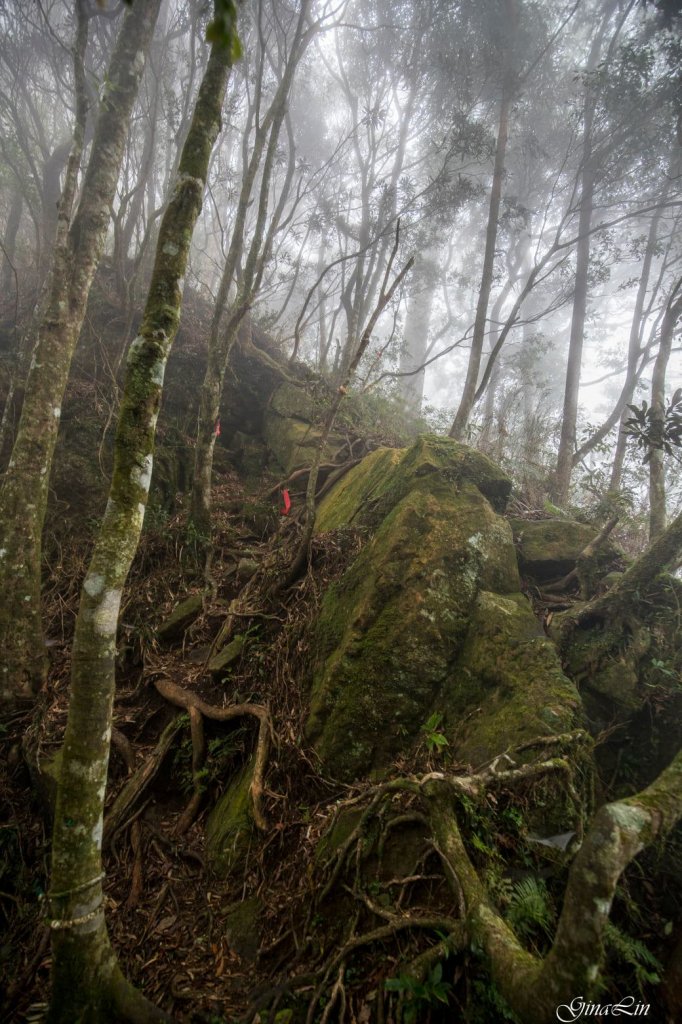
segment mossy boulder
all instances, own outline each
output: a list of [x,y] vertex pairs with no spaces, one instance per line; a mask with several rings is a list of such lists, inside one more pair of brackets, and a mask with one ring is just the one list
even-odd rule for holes
[[[321,431],[310,423],[300,419],[282,416],[271,409],[264,416],[264,438],[281,471],[289,473],[298,467],[310,465],[321,438]],[[323,461],[331,460],[337,449],[338,439],[336,445],[333,440],[326,444],[323,453]]]
[[607,540],[589,561],[580,561],[580,555],[597,536],[599,531],[596,527],[569,519],[539,519],[535,520],[512,518],[510,522],[514,533],[521,572],[532,580],[543,583],[560,579],[578,567],[581,573],[581,582],[589,597],[593,591],[598,577],[608,572],[609,568],[618,564],[623,554]]
[[444,728],[455,757],[477,766],[514,744],[521,744],[538,736],[567,732],[584,724],[580,697],[575,686],[564,674],[555,647],[542,630],[526,598],[520,593],[502,595],[488,590],[480,590],[470,619],[468,633],[457,662],[442,693],[439,707],[445,714]]
[[[580,696],[573,684],[564,674],[554,646],[545,635],[522,591],[510,524],[501,517],[511,487],[508,478],[487,457],[449,439],[424,436],[406,450],[377,449],[345,476],[321,503],[316,522],[317,532],[351,526],[365,531],[368,539],[353,563],[324,596],[316,626],[310,709],[305,730],[328,773],[344,781],[386,773],[396,758],[409,752],[423,737],[422,726],[434,711],[442,715],[451,754],[475,765],[535,737],[567,731],[583,724]],[[582,534],[575,544],[576,554],[587,542]]]
[[245,638],[239,635],[212,657],[208,665],[208,671],[215,677],[220,678],[228,671],[230,666],[241,656],[245,642]]
[[[263,418],[262,432],[263,438],[281,470],[287,473],[298,467],[309,465],[322,439],[320,398],[328,399],[327,390],[322,381],[306,382],[283,382],[273,392]],[[331,434],[322,452],[323,461],[331,461],[345,440],[341,436]],[[325,393],[320,396],[316,393],[321,389]]]
[[230,782],[208,817],[206,829],[206,851],[209,867],[218,875],[222,877],[228,876],[236,866],[243,863],[252,840],[254,829],[250,788],[253,775],[253,764],[247,763]]

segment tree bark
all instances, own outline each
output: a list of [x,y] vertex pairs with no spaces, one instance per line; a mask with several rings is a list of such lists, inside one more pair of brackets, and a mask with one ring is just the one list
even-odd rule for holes
[[129,351],[126,383],[115,443],[114,465],[109,500],[82,591],[73,649],[71,695],[55,814],[50,898],[53,918],[53,988],[49,1024],[70,1024],[73,1020],[104,1021],[159,1021],[168,1019],[123,980],[107,935],[104,917],[101,864],[104,798],[111,732],[115,674],[116,630],[122,590],[139,541],[151,477],[155,431],[168,355],[178,329],[182,299],[182,286],[194,227],[200,211],[211,150],[220,130],[222,104],[231,64],[229,47],[214,43],[200,90],[172,196],[161,224],[152,279],[139,334]]
[[23,195],[18,186],[13,192],[4,236],[2,256],[3,267],[2,282],[0,293],[3,297],[3,301],[9,302],[16,285],[16,269],[14,265],[16,252],[16,241],[19,229],[23,207]]
[[0,700],[12,700],[16,694],[27,696],[42,683],[46,667],[40,612],[41,537],[47,502],[48,483],[57,436],[61,407],[73,353],[80,333],[90,288],[103,248],[131,112],[144,62],[144,56],[152,36],[161,0],[149,0],[144,4],[135,4],[125,19],[112,57],[78,209],[69,226],[70,203],[66,194],[71,187],[75,190],[77,164],[73,158],[80,143],[76,137],[60,209],[55,252],[44,316],[40,323],[17,436],[0,495],[0,527],[3,537],[0,562],[0,640],[5,656],[0,683]]
[[657,539],[664,531],[666,523],[665,453],[662,444],[665,426],[666,409],[665,402],[665,383],[667,367],[671,352],[673,336],[676,324],[682,314],[682,297],[673,298],[682,285],[680,280],[666,309],[661,325],[659,347],[653,370],[651,390],[651,436],[656,445],[650,449],[649,468],[649,541]]

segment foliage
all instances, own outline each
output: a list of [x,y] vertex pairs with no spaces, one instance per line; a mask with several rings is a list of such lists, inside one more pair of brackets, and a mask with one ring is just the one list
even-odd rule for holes
[[466,1019],[468,1024],[487,1024],[491,1021],[500,1022],[506,1021],[512,1024],[519,1024],[519,1019],[513,1012],[496,987],[489,979],[475,979],[472,988],[474,998],[471,1001],[469,1014]]
[[622,962],[632,969],[640,995],[644,998],[644,989],[646,985],[655,985],[660,983],[660,976],[658,972],[662,972],[662,965],[642,941],[631,936],[621,930],[611,922],[607,922],[605,930],[605,944],[609,952]]
[[425,742],[429,753],[434,754],[438,753],[449,744],[443,732],[440,729],[443,719],[443,715],[438,712],[434,712],[423,725],[421,730],[424,735]]
[[425,980],[421,982],[409,975],[403,974],[385,981],[385,990],[389,992],[395,992],[399,994],[402,1002],[402,1024],[413,1024],[422,1019],[424,1010],[435,1006],[439,1003],[447,1005],[452,986],[449,982],[443,981],[443,970],[442,963],[438,962],[431,970]]
[[640,407],[633,405],[627,405],[634,415],[625,421],[625,432],[636,441],[638,447],[645,450],[643,461],[644,465],[650,460],[654,451],[662,451],[671,456],[675,454],[675,449],[682,447],[682,388],[675,391],[665,411],[662,423],[654,414],[654,410],[645,400]]
[[550,897],[544,881],[531,875],[513,884],[510,895],[510,902],[507,912],[507,920],[519,937],[529,939],[541,932],[548,938],[552,937],[555,916]]

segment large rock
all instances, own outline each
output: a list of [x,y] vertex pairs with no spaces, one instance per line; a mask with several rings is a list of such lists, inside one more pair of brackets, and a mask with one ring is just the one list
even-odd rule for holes
[[598,531],[593,526],[564,519],[529,520],[513,518],[510,521],[518,549],[519,562],[522,573],[539,582],[561,579],[575,568],[578,557],[584,549],[597,535]]
[[543,635],[522,593],[510,526],[501,516],[510,490],[510,480],[486,457],[447,438],[423,437],[405,451],[382,449],[371,454],[333,489],[321,505],[316,525],[319,532],[348,525],[365,528],[371,537],[341,579],[324,596],[316,630],[316,650],[307,733],[329,774],[346,781],[387,770],[396,757],[410,748],[432,711],[442,712],[453,751],[476,763],[530,737],[565,730],[578,722],[580,702],[576,690],[563,674],[552,644]]
[[[273,393],[263,418],[263,438],[282,470],[288,473],[298,467],[310,464],[321,440],[320,413],[314,392],[315,385],[310,382],[306,385],[302,383],[284,383],[277,387]],[[342,437],[331,435],[323,450],[323,461],[331,460],[343,442]]]

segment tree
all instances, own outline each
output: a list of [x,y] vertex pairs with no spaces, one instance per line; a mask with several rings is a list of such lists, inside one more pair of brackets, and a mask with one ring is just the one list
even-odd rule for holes
[[503,34],[499,114],[485,243],[481,281],[476,308],[472,341],[466,377],[458,411],[450,432],[451,438],[462,439],[474,402],[484,342],[488,308],[492,286],[497,233],[509,128],[509,118],[515,87],[516,72],[511,62],[514,51],[514,37],[517,29],[518,13],[515,0],[506,0],[505,14],[506,30]]
[[[42,636],[40,598],[41,538],[46,509],[49,478],[57,436],[62,402],[72,358],[84,318],[90,287],[102,253],[131,112],[161,0],[151,0],[144,4],[135,4],[126,15],[112,56],[94,133],[92,148],[76,212],[71,216],[84,137],[84,123],[82,87],[72,149],[60,206],[56,243],[45,299],[36,328],[36,340],[18,431],[0,493],[0,526],[3,538],[0,563],[0,640],[5,654],[0,683],[0,700],[12,700],[17,694],[30,695],[42,682],[45,671],[45,652]],[[76,50],[76,65],[82,64],[82,28]]]
[[[272,176],[281,128],[284,122],[288,99],[297,67],[318,26],[308,24],[311,0],[301,0],[300,8],[292,23],[293,32],[288,55],[280,54],[279,78],[271,103],[259,123],[258,114],[260,99],[256,105],[256,124],[253,147],[244,163],[244,171],[230,245],[223,269],[209,335],[207,365],[201,392],[192,492],[192,516],[194,522],[204,536],[210,535],[211,482],[214,450],[224,376],[231,349],[241,320],[257,294],[272,245],[272,239],[283,213],[282,202],[277,203],[266,231]],[[226,312],[230,289],[237,276],[245,249],[247,216],[261,161],[263,161],[256,219],[243,270],[239,277],[236,296]],[[266,56],[263,52],[260,59],[261,75]],[[285,40],[279,43],[284,51]]]
[[[161,223],[153,273],[140,330],[129,352],[126,381],[116,437],[114,464],[109,500],[83,586],[73,647],[71,693],[55,813],[50,897],[53,935],[53,985],[49,1024],[72,1024],[73,1020],[151,1022],[169,1019],[123,979],[108,937],[104,915],[101,850],[104,800],[112,723],[117,623],[122,591],[140,537],[152,470],[155,431],[167,359],[178,328],[182,301],[182,286],[194,227],[200,211],[211,152],[221,126],[221,110],[230,68],[239,51],[234,30],[236,7],[228,0],[216,4],[212,47],[166,212]],[[215,36],[220,9],[227,10],[227,39],[224,25]]]

